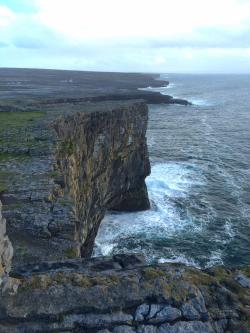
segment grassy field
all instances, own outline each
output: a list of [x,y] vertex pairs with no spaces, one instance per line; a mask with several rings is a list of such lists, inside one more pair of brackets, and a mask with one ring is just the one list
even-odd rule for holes
[[10,182],[11,172],[7,171],[9,161],[18,158],[19,164],[25,156],[14,151],[8,151],[8,149],[15,149],[25,147],[29,147],[34,143],[34,139],[27,129],[32,128],[35,122],[44,116],[46,112],[38,112],[34,111],[32,112],[0,112],[0,194],[7,190],[7,186]]
[[34,112],[36,111],[30,112],[31,111],[27,112],[0,112],[0,134],[7,130],[7,129],[18,128],[16,129],[21,128],[29,126],[34,120],[36,120],[40,118],[44,115],[44,112]]

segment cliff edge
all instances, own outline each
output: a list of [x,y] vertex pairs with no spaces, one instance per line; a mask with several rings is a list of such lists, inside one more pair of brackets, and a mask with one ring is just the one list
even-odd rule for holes
[[[109,257],[90,258],[98,228],[107,209],[131,211],[150,208],[144,179],[150,172],[150,168],[146,140],[148,112],[145,100],[124,100],[108,99],[119,92],[129,97],[142,82],[154,82],[154,76],[135,74],[111,74],[51,72],[48,79],[43,71],[20,70],[19,78],[25,77],[24,87],[29,82],[30,89],[25,96],[20,90],[15,97],[13,92],[0,90],[0,198],[4,206],[0,205],[0,333],[56,333],[60,332],[83,333],[250,333],[250,271],[248,267],[235,269],[216,267],[204,271],[178,264],[163,264],[147,265],[143,256],[138,254],[126,254]],[[46,85],[51,78],[60,80],[60,84],[51,84],[51,99]],[[19,70],[6,70],[9,75],[7,82]],[[64,77],[73,76],[65,83]],[[105,82],[111,85],[104,88]]]
[[89,257],[92,252],[96,235],[100,224],[105,214],[106,210],[111,209],[126,211],[138,211],[150,208],[145,179],[150,173],[150,166],[146,138],[148,111],[146,104],[142,102],[134,102],[118,105],[114,108],[96,106],[92,111],[90,106],[87,112],[77,112],[62,118],[53,124],[58,137],[57,158],[57,164],[61,173],[64,177],[64,193],[73,199],[73,207],[77,221],[76,236],[81,248],[81,257]]

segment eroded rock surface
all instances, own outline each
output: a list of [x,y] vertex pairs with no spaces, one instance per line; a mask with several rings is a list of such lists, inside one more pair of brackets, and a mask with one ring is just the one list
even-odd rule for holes
[[[150,173],[145,134],[147,123],[147,106],[142,102],[155,103],[177,103],[172,97],[153,92],[139,91],[138,88],[168,85],[166,81],[155,80],[158,75],[148,74],[104,73],[17,69],[0,69],[2,89],[0,93],[0,198],[3,204],[3,214],[7,221],[7,229],[14,248],[13,264],[37,262],[44,259],[58,260],[90,255],[99,224],[107,208],[122,211],[134,211],[150,208],[144,178]],[[58,131],[57,137],[54,128]]]
[[[89,256],[92,251],[94,239],[100,223],[107,209],[121,209],[126,211],[131,210],[140,210],[149,208],[149,201],[144,180],[150,171],[145,132],[146,134],[148,112],[146,104],[141,101],[121,102],[112,102],[98,103],[82,103],[70,106],[66,104],[46,109],[37,113],[23,112],[19,116],[20,120],[25,126],[7,129],[2,135],[3,139],[9,137],[5,144],[5,151],[0,154],[0,175],[5,182],[6,189],[0,190],[0,195],[4,205],[4,215],[7,220],[8,232],[14,247],[14,265],[21,263],[38,262],[45,259],[52,260],[79,257],[81,251],[83,256]],[[14,111],[13,117],[18,116]],[[31,142],[27,141],[28,136]]]
[[146,138],[148,111],[146,104],[141,102],[136,102],[108,111],[100,111],[85,113],[78,113],[62,118],[55,123],[55,128],[60,141],[57,154],[59,169],[64,176],[65,190],[73,198],[78,225],[78,234],[82,256],[89,256],[92,252],[97,231],[107,209],[117,208],[118,205],[120,210],[129,211],[149,209],[149,201],[145,181],[146,176],[150,174],[150,168]]
[[18,291],[11,295],[5,292],[0,299],[0,332],[4,333],[43,332],[72,332],[107,333],[128,332],[146,333],[250,333],[250,288],[241,286],[236,277],[240,274],[246,276],[250,273],[246,270],[230,270],[220,267],[204,271],[178,264],[163,264],[147,266],[142,256],[134,254],[88,259],[78,259],[61,262],[50,262],[18,267],[11,272],[12,276],[20,281]]
[[7,281],[8,277],[11,267],[11,263],[13,254],[13,250],[12,245],[6,233],[6,220],[3,218],[2,213],[2,204],[0,200],[0,288],[5,286],[4,285]]
[[[86,259],[78,256],[90,256],[97,230],[106,209],[127,210],[147,209],[149,204],[144,180],[150,171],[145,134],[147,122],[147,108],[143,101],[119,102],[117,98],[125,100],[139,96],[137,88],[144,85],[159,86],[165,82],[154,81],[155,75],[74,72],[1,69],[8,91],[0,91],[0,142],[0,197],[4,206],[2,218],[0,204],[0,333],[56,333],[60,332],[83,333],[250,333],[250,268],[229,269],[218,267],[204,271],[178,264],[147,265],[143,257],[137,254],[132,254]],[[143,100],[159,102],[159,94],[143,94]],[[6,234],[6,217],[7,229],[14,246],[14,258],[12,262],[12,246]],[[167,95],[168,103],[177,102]]]

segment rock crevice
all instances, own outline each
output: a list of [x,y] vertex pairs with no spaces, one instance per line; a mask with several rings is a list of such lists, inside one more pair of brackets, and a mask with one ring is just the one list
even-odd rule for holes
[[132,254],[86,259],[77,259],[58,262],[42,262],[38,265],[29,265],[17,267],[11,272],[12,276],[19,279],[19,289],[14,293],[10,294],[6,293],[0,294],[0,333],[33,333],[56,332],[93,333],[110,332],[156,333],[249,333],[250,315],[249,305],[250,297],[250,288],[242,286],[238,278],[244,276],[245,280],[249,279],[247,270],[231,270],[219,267],[204,271],[180,264],[162,264],[147,266],[142,255]]

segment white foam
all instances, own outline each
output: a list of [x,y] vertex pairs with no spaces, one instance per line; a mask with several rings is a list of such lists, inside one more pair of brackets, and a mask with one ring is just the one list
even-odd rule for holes
[[[193,104],[195,106],[211,106],[212,104],[206,100],[204,99],[191,96],[190,97],[186,96],[180,96],[177,91],[175,93],[171,92],[172,97],[175,98],[183,98],[187,100]],[[178,86],[174,83],[170,83],[166,86],[158,87],[151,87],[151,86],[144,88],[138,88],[138,90],[146,91],[150,91],[159,92],[163,95],[169,95],[169,91],[167,90],[175,88]]]
[[222,252],[221,250],[215,250],[217,251],[212,251],[208,262],[206,265],[206,268],[212,267],[216,265],[223,265]]
[[168,85],[160,87],[151,87],[151,86],[144,88],[138,88],[138,90],[147,91],[159,92],[164,95],[168,95],[170,93],[166,90],[176,87],[177,86],[173,83],[169,83]]
[[96,257],[98,255],[107,256],[111,254],[113,249],[117,244],[118,243],[103,243],[103,241],[100,245],[97,240],[95,244],[95,253]]
[[177,85],[173,83],[169,83],[169,85],[165,88],[169,89],[177,87],[175,86]]
[[212,104],[207,101],[207,100],[199,98],[191,97],[186,98],[194,105],[199,106],[211,106]]
[[158,263],[180,263],[184,264],[188,266],[193,266],[199,268],[201,268],[200,265],[191,258],[187,258],[186,256],[182,255],[174,255],[173,257],[169,258],[160,258],[158,261]]
[[224,227],[225,231],[225,233],[228,237],[228,242],[232,240],[235,236],[236,235],[234,229],[233,231],[233,226],[231,222],[229,220],[225,223]]
[[[198,230],[200,227],[193,223],[192,218],[188,219],[183,219],[174,201],[168,200],[175,198],[185,198],[193,186],[199,184],[203,184],[202,174],[198,167],[189,163],[162,163],[153,166],[151,174],[146,181],[150,199],[154,203],[153,208],[147,211],[135,213],[107,214],[101,224],[96,240],[96,244],[102,254],[108,255],[112,253],[118,245],[125,239],[148,239],[149,244],[152,238],[169,237],[180,232],[188,226],[189,229]],[[138,248],[133,251],[142,249]]]
[[[152,167],[152,171],[150,176],[146,179],[146,183],[148,188],[149,194],[153,196],[160,191],[161,195],[177,196],[181,196],[185,195],[185,193],[192,185],[203,184],[204,180],[202,177],[202,173],[200,169],[196,166],[190,163],[173,163],[165,163],[157,164]],[[198,173],[200,177],[197,177],[197,173]]]

